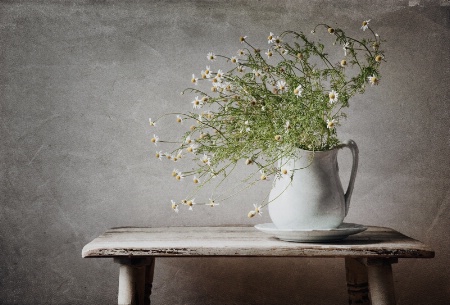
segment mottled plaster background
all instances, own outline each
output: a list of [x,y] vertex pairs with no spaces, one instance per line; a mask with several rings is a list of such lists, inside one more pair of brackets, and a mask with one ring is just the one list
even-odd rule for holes
[[[449,1],[303,1],[0,1],[0,304],[115,304],[117,295],[118,267],[109,260],[81,259],[81,247],[111,226],[251,225],[270,221],[266,213],[262,218],[247,219],[246,212],[269,191],[269,185],[257,187],[244,196],[239,196],[213,210],[198,208],[193,212],[182,211],[178,216],[169,209],[168,201],[182,195],[169,175],[174,165],[153,160],[155,148],[149,141],[153,133],[148,124],[148,118],[172,111],[189,109],[191,96],[180,96],[178,92],[189,85],[191,74],[205,68],[207,51],[232,55],[240,46],[236,38],[245,34],[265,47],[266,34],[288,29],[309,31],[317,23],[324,21],[358,34],[361,20],[372,19],[371,24],[385,40],[386,58],[381,85],[352,100],[348,119],[339,131],[342,140],[353,138],[360,146],[360,168],[347,222],[391,227],[428,244],[436,250],[436,258],[429,260],[402,260],[393,267],[398,304],[447,304],[450,300],[450,216],[450,108],[449,104],[450,58]],[[187,259],[161,259],[157,261],[153,298],[154,304],[347,304],[344,263],[335,259]],[[348,180],[350,158],[344,154],[340,158],[343,181]],[[173,135],[173,123],[158,126],[160,134]]]

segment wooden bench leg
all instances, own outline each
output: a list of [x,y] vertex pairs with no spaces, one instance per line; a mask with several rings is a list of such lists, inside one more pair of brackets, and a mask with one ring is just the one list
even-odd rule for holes
[[369,282],[370,294],[373,305],[395,305],[396,303],[395,297],[394,284],[391,264],[397,262],[397,258],[387,258],[385,259],[367,259],[368,278]]
[[121,305],[150,305],[150,298],[152,286],[155,260],[154,258],[115,258],[114,261],[120,264],[119,279],[118,304]]
[[349,305],[372,305],[369,298],[368,275],[367,268],[363,259],[353,258],[345,258],[346,273],[347,285],[349,301]]

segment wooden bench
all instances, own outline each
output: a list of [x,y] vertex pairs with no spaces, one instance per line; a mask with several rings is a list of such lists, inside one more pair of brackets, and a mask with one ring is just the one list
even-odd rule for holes
[[380,227],[370,227],[364,232],[350,236],[342,241],[330,243],[301,243],[285,242],[269,236],[251,227],[171,227],[149,228],[125,227],[121,228],[112,228],[85,246],[82,251],[82,258],[113,258],[115,262],[120,264],[118,301],[119,305],[149,305],[156,257],[307,257],[312,258],[329,257],[345,259],[349,304],[366,304],[381,305],[395,304],[394,288],[391,264],[397,262],[399,258],[434,258],[434,251],[427,246],[392,229]]

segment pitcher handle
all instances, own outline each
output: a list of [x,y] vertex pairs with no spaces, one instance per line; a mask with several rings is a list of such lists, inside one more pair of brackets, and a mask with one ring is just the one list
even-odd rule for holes
[[353,191],[354,185],[355,180],[358,167],[359,154],[359,150],[357,145],[356,144],[353,140],[349,140],[342,144],[342,147],[346,147],[350,149],[352,153],[353,160],[350,179],[349,182],[348,187],[344,195],[345,203],[345,216],[347,216],[349,209],[351,196]]

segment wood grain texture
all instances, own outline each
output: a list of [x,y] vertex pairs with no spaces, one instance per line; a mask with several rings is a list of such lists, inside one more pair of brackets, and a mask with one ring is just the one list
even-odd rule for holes
[[297,243],[281,241],[277,239],[258,231],[252,227],[170,227],[148,228],[124,227],[111,229],[85,246],[82,251],[82,257],[112,257],[147,256],[161,257],[186,256],[238,256],[287,257],[291,256],[300,257],[353,257],[368,258],[372,257],[421,258],[434,258],[434,251],[424,244],[389,228],[377,227],[369,227],[366,231],[349,237],[343,241],[330,243]]

